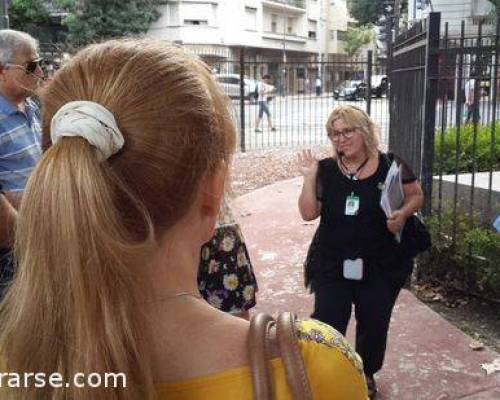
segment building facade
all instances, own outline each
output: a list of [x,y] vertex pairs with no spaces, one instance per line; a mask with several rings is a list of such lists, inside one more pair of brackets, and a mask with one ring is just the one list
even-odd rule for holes
[[410,21],[419,20],[425,18],[432,11],[441,13],[441,30],[444,32],[446,21],[448,24],[448,33],[451,37],[460,35],[462,21],[465,21],[465,35],[476,35],[479,22],[483,22],[483,32],[487,34],[492,32],[493,26],[489,23],[491,14],[493,10],[493,6],[488,0],[463,0],[459,1],[455,0],[409,0],[408,5],[408,15]]
[[[330,54],[343,53],[343,40],[347,29],[348,15],[345,0],[173,0],[163,7],[161,18],[151,26],[148,35],[173,42],[188,48],[201,57],[209,64],[216,64],[222,61],[239,59],[240,51],[244,47],[245,59],[257,63],[273,60],[277,63],[308,63],[328,60]],[[256,72],[256,76],[260,75],[273,65]]]

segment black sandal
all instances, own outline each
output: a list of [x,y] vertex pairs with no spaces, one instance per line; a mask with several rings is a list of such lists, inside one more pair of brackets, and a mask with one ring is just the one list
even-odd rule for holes
[[371,400],[375,399],[378,389],[375,380],[373,376],[367,376],[366,379],[367,386],[369,399]]

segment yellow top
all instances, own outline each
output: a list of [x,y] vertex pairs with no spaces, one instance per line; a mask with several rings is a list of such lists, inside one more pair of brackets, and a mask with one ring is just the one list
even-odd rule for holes
[[[368,398],[361,360],[342,335],[329,326],[318,321],[311,319],[297,322],[297,328],[299,341],[314,399],[319,400],[364,400]],[[160,384],[156,385],[159,400],[214,400],[227,399],[252,400],[252,392],[251,371],[249,367],[241,367],[210,375],[171,384]],[[292,396],[286,382],[284,367],[280,358],[276,358],[271,361],[275,384],[275,400],[291,400]]]

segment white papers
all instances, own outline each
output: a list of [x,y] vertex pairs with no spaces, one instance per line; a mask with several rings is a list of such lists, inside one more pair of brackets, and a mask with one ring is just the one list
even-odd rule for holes
[[[398,209],[402,206],[404,199],[404,194],[402,186],[401,167],[397,165],[396,161],[393,162],[388,172],[381,195],[380,205],[388,219],[392,214],[392,212]],[[401,234],[399,231],[396,235],[397,242],[400,242],[401,238]]]

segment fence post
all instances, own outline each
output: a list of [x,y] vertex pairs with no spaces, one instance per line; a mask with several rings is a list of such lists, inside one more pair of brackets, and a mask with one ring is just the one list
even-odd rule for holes
[[373,51],[369,49],[368,54],[367,67],[368,71],[367,72],[367,98],[366,111],[368,115],[371,115],[371,104],[372,80],[373,58]]
[[244,79],[245,73],[245,62],[244,47],[240,47],[240,58],[239,62],[240,72],[240,146],[241,152],[246,152],[245,139],[245,83]]
[[427,33],[424,100],[424,117],[423,126],[421,176],[424,195],[424,206],[422,211],[424,216],[430,216],[432,211],[432,196],[433,172],[435,124],[436,114],[436,106],[438,94],[439,54],[440,24],[440,13],[432,12],[429,15],[429,21]]
[[9,5],[7,0],[0,0],[0,8],[1,6],[0,14],[1,12],[0,19],[0,28],[3,29],[9,29],[9,20],[8,9]]

